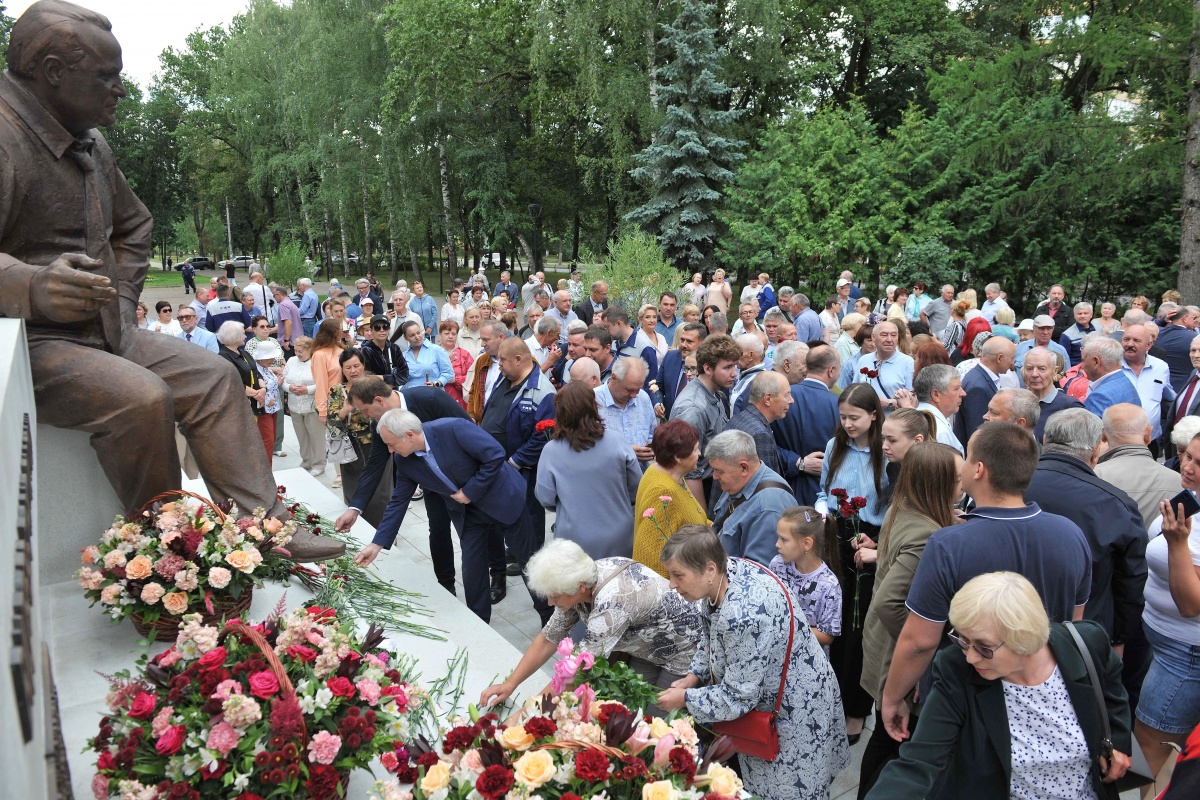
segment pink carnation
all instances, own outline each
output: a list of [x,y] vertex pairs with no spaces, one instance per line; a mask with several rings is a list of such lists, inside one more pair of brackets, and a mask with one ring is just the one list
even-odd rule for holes
[[164,653],[158,662],[160,666],[167,668],[173,666],[182,658],[182,654],[177,650],[173,648]]
[[109,796],[109,777],[97,773],[93,778],[91,784],[93,795],[97,800],[108,800]]
[[170,725],[170,720],[174,712],[173,706],[166,706],[157,713],[152,722],[152,734],[154,738],[160,737]]
[[647,508],[642,514],[643,519],[649,519],[653,517],[655,512],[655,508]]
[[242,695],[242,686],[239,681],[230,679],[219,682],[211,698],[223,702],[229,698],[232,694]]
[[112,550],[103,557],[105,567],[110,569],[126,565],[126,557],[123,551],[119,550]]
[[666,504],[672,502],[673,497],[665,495],[661,495],[658,499],[662,502]]
[[366,679],[360,679],[355,685],[361,696],[369,705],[374,706],[378,704],[381,693],[381,689],[379,685],[373,681]]
[[154,563],[153,569],[158,575],[167,580],[173,580],[176,573],[184,569],[185,561],[182,557],[174,553],[168,553]]
[[212,588],[219,589],[223,589],[230,583],[232,575],[229,569],[217,566],[210,569],[208,575],[208,583]]
[[162,598],[165,593],[165,588],[156,582],[152,582],[145,585],[142,590],[140,596],[143,601],[152,605],[156,603]]
[[221,722],[213,727],[206,742],[207,747],[220,752],[222,756],[228,756],[229,752],[235,748],[240,740],[240,735],[229,723]]
[[101,602],[106,605],[114,605],[120,597],[122,593],[122,586],[119,584],[111,584],[104,588],[101,594]]
[[333,763],[342,744],[341,737],[325,731],[321,731],[313,736],[308,746],[308,750],[311,761],[318,764],[328,765]]

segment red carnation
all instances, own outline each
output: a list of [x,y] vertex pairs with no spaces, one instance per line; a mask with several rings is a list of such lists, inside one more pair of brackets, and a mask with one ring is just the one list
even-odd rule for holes
[[553,419],[543,420],[535,424],[535,432],[539,433],[543,433],[554,428],[556,423]]
[[498,800],[506,795],[515,782],[515,777],[512,769],[499,765],[493,765],[486,768],[476,781],[475,788],[486,800]]
[[203,780],[213,780],[218,779],[224,775],[227,770],[229,764],[224,760],[218,760],[214,765],[210,764],[206,764],[200,768],[199,773]]
[[851,498],[849,502],[856,509],[861,509],[866,507],[867,503],[867,498],[860,496],[856,496]]
[[262,671],[250,675],[249,680],[250,691],[253,696],[263,699],[269,698],[277,693],[280,688],[279,681],[273,672],[267,671]]
[[415,767],[405,764],[400,764],[396,771],[396,777],[399,783],[404,784],[415,784],[418,778],[418,773]]
[[201,669],[208,669],[224,665],[227,657],[227,652],[225,648],[221,647],[216,647],[202,655],[197,663]]
[[591,750],[583,750],[576,754],[574,761],[576,776],[585,781],[595,783],[607,780],[609,773],[609,760],[602,752]]
[[416,759],[416,765],[428,769],[439,762],[439,758],[437,753],[433,751],[428,751],[420,754]]
[[356,691],[352,683],[347,678],[341,677],[335,677],[327,681],[327,686],[334,696],[348,699],[352,699],[355,695]]
[[336,610],[332,608],[315,606],[311,606],[306,609],[309,614],[318,622],[331,621],[336,619]]
[[627,711],[626,707],[619,703],[609,702],[602,705],[596,715],[597,722],[601,725],[606,725],[613,714],[618,712]]
[[237,796],[234,800],[265,800],[262,796],[251,792],[244,792]]
[[381,764],[387,772],[394,773],[398,770],[399,762],[397,757],[394,752],[385,752],[380,757]]
[[451,754],[454,750],[468,749],[481,732],[481,728],[477,725],[470,726],[460,726],[452,729],[443,737],[443,749],[446,754]]
[[528,733],[536,739],[552,736],[557,730],[556,724],[550,718],[539,716],[529,719],[523,726],[527,733]]
[[669,751],[668,762],[670,771],[686,778],[689,782],[694,778],[697,767],[693,756],[690,751],[683,747],[676,747]]
[[318,765],[310,766],[309,777],[305,784],[309,797],[313,800],[324,800],[335,796],[340,780],[337,770],[331,765]]
[[135,719],[149,719],[154,715],[157,703],[155,695],[147,692],[139,692],[130,707],[129,716]]
[[843,499],[848,497],[848,492],[843,488],[838,487],[831,490],[830,493],[833,497],[843,498]]
[[560,800],[583,800],[580,796],[573,793],[565,793],[560,796]]
[[306,663],[314,661],[317,657],[317,652],[312,648],[302,645],[292,645],[287,648],[287,652],[290,657],[301,662]]

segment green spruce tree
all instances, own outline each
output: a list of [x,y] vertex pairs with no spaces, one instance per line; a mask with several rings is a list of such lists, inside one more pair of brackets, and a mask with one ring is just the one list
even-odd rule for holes
[[0,67],[2,67],[6,54],[10,32],[15,20],[7,15],[5,4],[0,3]]
[[719,53],[714,41],[715,31],[709,22],[714,7],[697,0],[684,0],[680,13],[670,26],[664,26],[663,46],[671,56],[668,64],[658,71],[658,95],[666,114],[653,143],[635,157],[640,166],[630,171],[631,176],[649,182],[652,197],[625,218],[639,224],[655,236],[673,265],[683,273],[703,272],[716,266],[713,251],[719,236],[714,211],[723,197],[721,188],[734,178],[733,166],[745,157],[740,151],[745,143],[723,135],[739,113],[721,108],[730,89],[717,78]]

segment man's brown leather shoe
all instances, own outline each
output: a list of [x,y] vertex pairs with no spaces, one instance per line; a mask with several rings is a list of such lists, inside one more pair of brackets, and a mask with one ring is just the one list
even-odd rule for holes
[[290,541],[283,548],[287,553],[289,558],[297,563],[326,561],[342,556],[346,549],[345,544],[334,539],[313,534],[307,526],[299,526]]

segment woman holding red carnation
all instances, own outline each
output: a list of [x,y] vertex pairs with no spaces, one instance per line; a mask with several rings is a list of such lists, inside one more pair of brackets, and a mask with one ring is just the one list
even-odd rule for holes
[[884,412],[877,393],[868,383],[850,385],[838,398],[839,424],[825,451],[816,506],[818,512],[837,514],[843,607],[842,634],[831,644],[830,657],[841,688],[846,717],[846,733],[853,745],[860,737],[865,719],[872,711],[873,699],[860,685],[862,672],[862,622],[870,607],[875,567],[873,563],[856,564],[856,551],[861,547],[875,547],[886,510],[885,492],[888,482],[882,439]]

